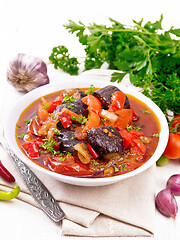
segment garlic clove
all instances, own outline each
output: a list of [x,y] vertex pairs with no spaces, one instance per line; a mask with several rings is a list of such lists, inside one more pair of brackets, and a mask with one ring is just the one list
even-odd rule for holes
[[155,203],[156,207],[160,213],[167,217],[170,217],[174,219],[176,218],[176,215],[178,211],[178,206],[175,198],[170,189],[162,189],[157,195],[155,199]]
[[166,188],[170,189],[173,194],[177,196],[180,196],[180,174],[175,174],[173,175],[168,179],[167,183]]
[[27,92],[32,90],[36,88],[49,83],[49,78],[47,74],[47,67],[45,63],[38,57],[30,56],[26,54],[20,53],[19,53],[11,60],[9,64],[9,68],[7,72],[7,79],[10,84],[11,84],[19,91]]

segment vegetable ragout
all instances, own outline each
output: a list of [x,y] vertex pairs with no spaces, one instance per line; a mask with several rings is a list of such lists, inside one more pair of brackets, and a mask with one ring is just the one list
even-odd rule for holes
[[160,129],[159,121],[151,109],[147,107],[144,103],[132,96],[124,93],[116,87],[110,85],[97,90],[92,84],[88,89],[67,89],[41,97],[26,108],[19,118],[16,127],[16,139],[20,149],[24,152],[27,157],[37,164],[51,171],[61,174],[76,177],[108,177],[123,174],[135,170],[145,163],[153,154],[158,144]]

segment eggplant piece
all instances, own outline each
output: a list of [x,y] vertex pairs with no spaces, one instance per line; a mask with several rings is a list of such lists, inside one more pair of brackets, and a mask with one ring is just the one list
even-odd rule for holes
[[60,111],[64,108],[67,108],[73,112],[79,115],[82,115],[86,117],[88,116],[88,112],[87,105],[86,105],[79,99],[80,100],[75,100],[75,101],[71,103],[67,103],[63,104],[60,105],[55,108],[54,112],[62,112]]
[[[93,95],[101,102],[104,109],[108,109],[110,106],[112,101],[111,100],[112,94],[115,92],[120,91],[122,91],[117,88],[117,87],[110,85],[109,85],[105,87],[97,90],[98,91],[95,91]],[[129,109],[130,107],[129,101],[127,96],[126,95],[124,106],[124,108]]]
[[61,152],[64,151],[72,153],[76,152],[74,151],[76,150],[72,147],[74,146],[79,143],[80,143],[80,141],[76,139],[74,139],[75,135],[74,136],[74,131],[66,130],[68,131],[61,131],[61,133],[60,134],[56,136],[56,141],[59,142],[60,142],[60,146],[59,149]]
[[122,153],[123,149],[123,140],[119,132],[114,128],[110,126],[102,126],[104,127],[99,127],[93,128],[87,131],[88,141],[89,143],[100,156],[103,156],[109,153]]

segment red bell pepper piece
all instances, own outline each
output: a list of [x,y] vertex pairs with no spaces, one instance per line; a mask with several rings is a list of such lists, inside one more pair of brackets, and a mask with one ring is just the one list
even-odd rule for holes
[[88,167],[80,163],[75,163],[75,162],[71,164],[65,160],[62,162],[56,160],[51,158],[48,158],[48,160],[51,165],[52,169],[56,172],[64,175],[75,176],[88,176],[93,174],[89,171]]
[[30,158],[34,158],[34,159],[38,158],[39,154],[39,145],[43,143],[44,143],[42,139],[40,138],[38,138],[31,141],[28,141],[22,144],[22,147],[23,149],[27,154]]
[[130,146],[130,150],[131,154],[140,155],[144,155],[146,152],[146,147],[142,141],[140,139],[136,138],[132,140]]
[[63,112],[60,112],[59,114],[59,118],[64,128],[67,128],[71,126],[72,124],[71,115],[67,113]]

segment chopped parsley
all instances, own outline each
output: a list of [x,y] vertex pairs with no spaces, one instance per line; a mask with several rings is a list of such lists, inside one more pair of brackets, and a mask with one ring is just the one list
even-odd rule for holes
[[18,133],[17,138],[22,139],[23,139],[23,138],[25,134],[24,132],[23,132],[19,134]]
[[159,137],[159,133],[155,133],[151,136],[155,137]]
[[65,157],[59,157],[59,161],[62,162],[67,158]]
[[83,116],[82,116],[78,118],[77,118],[72,115],[71,118],[72,120],[78,122],[82,124],[85,124],[88,119],[89,118],[87,118]]
[[72,104],[67,107],[70,109],[74,109],[74,107],[78,107],[76,106],[78,105]]
[[123,164],[120,168],[121,171],[123,171],[127,170],[127,168],[125,164]]
[[73,134],[71,138],[71,140],[74,140],[76,136]]
[[53,131],[56,135],[60,135],[61,131],[60,130],[56,128],[52,128]]
[[27,120],[29,119],[25,120],[26,124],[28,124],[32,121],[31,120]]
[[115,172],[119,172],[119,169],[115,166],[114,165],[114,170]]
[[126,127],[127,131],[132,131],[133,129],[134,128],[130,125],[127,125]]
[[95,166],[99,164],[98,162],[93,159],[93,165]]
[[75,101],[75,98],[73,96],[69,96],[66,94],[64,94],[64,99],[63,97],[62,103],[70,103]]
[[44,149],[47,150],[48,150],[54,155],[58,153],[55,151],[53,147],[56,143],[56,142],[52,137],[52,135],[49,141],[47,139],[43,139],[44,142],[45,140],[44,144],[40,144],[39,146]]
[[127,131],[132,131],[133,129],[137,131],[141,130],[141,127],[135,127],[137,126],[133,127],[131,125],[127,125],[126,127]]
[[45,105],[44,108],[46,111],[48,109],[48,105]]
[[107,118],[105,116],[104,119],[99,123],[104,126],[104,124],[107,120]]
[[145,109],[144,110],[143,108],[142,113],[150,114],[150,111],[149,111]]
[[95,88],[93,85],[94,84],[91,84],[89,89],[86,91],[85,92],[86,95],[92,94],[93,96]]

